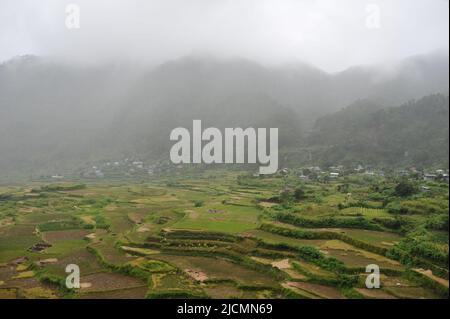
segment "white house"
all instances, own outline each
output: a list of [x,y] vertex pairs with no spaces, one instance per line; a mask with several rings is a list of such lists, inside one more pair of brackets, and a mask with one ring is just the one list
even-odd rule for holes
[[331,172],[329,176],[329,177],[334,179],[339,177],[339,173],[335,172]]

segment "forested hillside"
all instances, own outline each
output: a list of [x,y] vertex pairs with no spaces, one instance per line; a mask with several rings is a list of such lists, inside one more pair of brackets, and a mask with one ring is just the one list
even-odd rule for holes
[[[16,173],[26,176],[70,171],[92,162],[132,157],[150,161],[166,156],[171,145],[168,137],[171,130],[179,126],[191,128],[193,119],[201,119],[205,126],[224,127],[279,127],[281,149],[297,150],[304,144],[317,119],[337,111],[357,100],[363,109],[354,106],[319,120],[313,134],[307,141],[308,147],[313,147],[315,159],[323,161],[415,162],[426,164],[448,156],[448,140],[442,137],[448,127],[448,109],[443,106],[445,98],[434,96],[396,110],[375,111],[385,106],[398,105],[412,99],[439,92],[448,94],[448,56],[429,55],[407,59],[388,72],[372,67],[356,67],[332,75],[306,64],[267,67],[244,59],[219,59],[208,57],[188,57],[151,67],[139,65],[109,64],[93,67],[69,65],[46,58],[32,56],[17,58],[0,65],[0,176],[14,177]],[[373,103],[360,99],[370,99]]]
[[448,96],[437,94],[424,97],[416,101],[411,101],[399,107],[382,108],[368,101],[359,101],[348,107],[336,113],[318,119],[314,132],[308,138],[308,145],[315,150],[315,157],[324,162],[346,164],[359,162],[377,165],[409,165],[424,166],[438,164],[448,166],[449,150],[449,100]]

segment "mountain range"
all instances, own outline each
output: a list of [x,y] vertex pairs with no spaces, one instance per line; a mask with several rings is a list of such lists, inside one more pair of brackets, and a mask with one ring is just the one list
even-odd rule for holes
[[[374,131],[383,132],[385,140],[395,133],[394,145],[406,145],[400,150],[383,152],[387,145],[367,138],[365,147],[377,149],[375,162],[390,163],[396,158],[406,158],[412,163],[420,159],[426,148],[416,152],[415,145],[406,127],[401,134],[394,132],[398,124],[366,126],[368,120],[392,120],[391,116],[405,127],[413,121],[417,129],[424,130],[428,124],[435,126],[430,134],[437,149],[446,147],[448,160],[448,140],[436,136],[448,130],[448,54],[437,53],[409,58],[389,66],[359,66],[332,74],[303,63],[278,66],[266,66],[244,59],[223,59],[200,56],[190,56],[155,66],[121,63],[106,63],[101,66],[88,66],[74,65],[48,58],[32,56],[19,57],[0,65],[0,176],[7,176],[51,173],[74,169],[94,161],[128,157],[150,160],[168,158],[170,131],[177,126],[190,127],[193,119],[201,119],[205,126],[223,127],[278,127],[280,132],[280,145],[283,150],[305,147],[321,150],[314,153],[319,159],[336,161],[336,156],[347,161],[358,160],[358,152],[352,151],[365,140],[358,141],[358,136],[373,137]],[[447,112],[446,122],[441,117],[438,124],[428,119],[428,115],[443,116]],[[409,108],[417,110],[417,118],[407,118]],[[359,160],[369,160],[368,153],[363,151]],[[361,116],[361,122],[353,118],[361,112],[368,115]],[[403,105],[399,111],[392,111],[390,107]],[[430,101],[433,110],[419,111],[428,107]],[[346,147],[353,149],[345,156]],[[432,96],[421,100],[426,94]],[[426,164],[433,162],[421,159]],[[353,126],[348,127],[347,119]]]

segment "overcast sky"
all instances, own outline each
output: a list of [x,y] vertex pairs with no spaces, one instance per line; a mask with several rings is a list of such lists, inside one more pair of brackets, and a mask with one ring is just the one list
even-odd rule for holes
[[[191,54],[210,54],[224,56],[238,56],[272,64],[300,61],[308,62],[328,71],[337,71],[353,65],[395,61],[408,56],[440,50],[448,51],[449,25],[448,0],[382,0],[378,1],[350,0],[71,0],[0,0],[0,62],[17,55],[32,54],[60,57],[79,62],[99,62],[114,59],[130,59],[155,63]],[[80,29],[70,29],[66,28],[66,5],[73,3],[80,6]]]

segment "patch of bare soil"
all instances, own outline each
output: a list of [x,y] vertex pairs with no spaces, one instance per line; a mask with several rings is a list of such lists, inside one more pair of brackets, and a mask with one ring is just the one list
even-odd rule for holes
[[80,283],[80,288],[83,289],[89,288],[92,287],[92,284],[88,282],[82,282],[84,283]]
[[107,290],[122,289],[138,287],[145,285],[145,282],[138,280],[138,279],[120,274],[107,272],[100,272],[84,276],[81,278],[81,282],[90,284],[90,286],[86,285],[83,289],[84,292],[105,291]]
[[284,260],[276,261],[271,263],[272,266],[281,270],[288,274],[291,278],[298,279],[306,279],[306,277],[304,275],[300,274],[293,269],[292,268],[289,259],[282,259]]
[[96,234],[95,233],[91,233],[85,236],[85,237],[92,240],[96,238]]
[[385,241],[381,242],[382,245],[389,246],[394,246],[395,244],[396,243],[388,242],[383,242]]
[[271,263],[272,266],[281,270],[283,270],[291,268],[291,266],[289,260],[290,259],[282,259],[284,260],[276,261]]
[[49,258],[47,259],[43,259],[36,262],[36,265],[40,266],[44,266],[49,264],[53,264],[58,262],[58,259],[56,258]]
[[191,277],[197,281],[203,282],[204,281],[208,279],[208,276],[204,272],[191,269],[185,269],[185,272]]
[[51,231],[43,232],[42,235],[44,240],[50,243],[52,243],[63,240],[70,240],[83,239],[89,232],[85,230],[83,230],[77,229],[79,230],[71,230]]
[[147,232],[151,230],[149,228],[145,226],[142,226],[138,228],[137,231],[139,233]]

